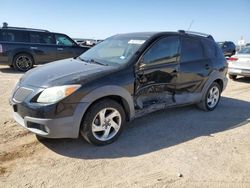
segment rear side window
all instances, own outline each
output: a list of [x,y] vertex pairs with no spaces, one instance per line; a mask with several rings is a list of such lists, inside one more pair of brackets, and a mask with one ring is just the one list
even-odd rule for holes
[[204,58],[203,48],[200,41],[195,39],[188,38],[184,38],[182,39],[181,52],[181,61],[183,62],[194,61],[199,60]]
[[13,31],[3,30],[5,31],[1,31],[0,34],[0,41],[11,42],[28,42],[28,33],[23,31]]
[[179,43],[180,45],[179,37],[171,36],[172,37],[168,37],[161,39],[158,41],[145,53],[144,58],[144,64],[155,64],[168,63],[176,61],[179,54],[178,52],[179,50]]
[[202,44],[203,44],[206,55],[206,57],[211,58],[215,58],[216,56],[217,50],[216,46],[217,44],[211,41],[207,40],[202,40]]
[[31,33],[30,34],[30,42],[33,43],[48,44],[55,44],[55,42],[54,35],[49,33],[41,33],[37,32],[33,32]]

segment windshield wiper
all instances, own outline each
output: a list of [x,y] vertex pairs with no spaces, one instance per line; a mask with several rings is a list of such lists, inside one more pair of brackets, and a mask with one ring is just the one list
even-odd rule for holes
[[93,59],[90,59],[88,62],[97,64],[105,66],[107,66],[107,64],[104,64],[97,61]]
[[100,65],[107,66],[107,64],[104,64],[97,61],[93,59],[82,59],[80,56],[79,58],[80,60],[88,63],[92,63]]

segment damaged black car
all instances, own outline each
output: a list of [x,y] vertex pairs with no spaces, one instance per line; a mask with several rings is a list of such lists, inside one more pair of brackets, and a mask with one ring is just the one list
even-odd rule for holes
[[32,69],[25,74],[16,85],[10,100],[14,113],[14,119],[21,125],[30,131],[40,136],[52,138],[76,138],[81,134],[88,142],[98,145],[105,145],[111,143],[117,139],[123,130],[125,122],[156,110],[183,105],[197,104],[197,106],[206,111],[211,111],[215,109],[220,100],[221,93],[227,85],[227,64],[223,54],[210,34],[181,31],[175,32],[152,32],[121,34],[111,37],[98,44],[78,57],[62,60]]

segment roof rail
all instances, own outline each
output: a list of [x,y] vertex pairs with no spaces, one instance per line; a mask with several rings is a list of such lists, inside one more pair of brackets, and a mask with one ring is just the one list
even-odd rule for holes
[[214,40],[214,38],[209,34],[198,32],[192,31],[178,30],[179,33],[186,34],[196,35],[208,38]]
[[11,29],[24,30],[36,31],[45,32],[50,32],[48,30],[38,29],[31,28],[17,27],[8,27],[10,26],[4,27],[4,26],[1,28],[6,29]]

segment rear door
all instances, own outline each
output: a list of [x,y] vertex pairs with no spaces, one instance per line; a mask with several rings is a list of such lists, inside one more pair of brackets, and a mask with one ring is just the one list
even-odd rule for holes
[[32,51],[33,52],[36,63],[45,63],[49,62],[54,61],[57,59],[57,50],[54,36],[52,33],[44,32],[29,32],[30,40],[30,48]]
[[203,85],[208,78],[209,74],[212,70],[212,62],[210,58],[206,56],[205,48],[204,47],[200,39],[195,38],[186,36],[184,37],[183,35],[181,42],[181,54],[180,67],[177,81],[176,90],[176,94],[191,93],[200,92]]
[[167,37],[164,37],[160,39],[153,44],[149,48],[139,60],[139,66],[136,71],[135,97],[137,106],[141,108],[157,103],[162,103],[171,105],[173,102],[173,97],[179,66],[179,45],[180,43],[179,36],[171,36]]

